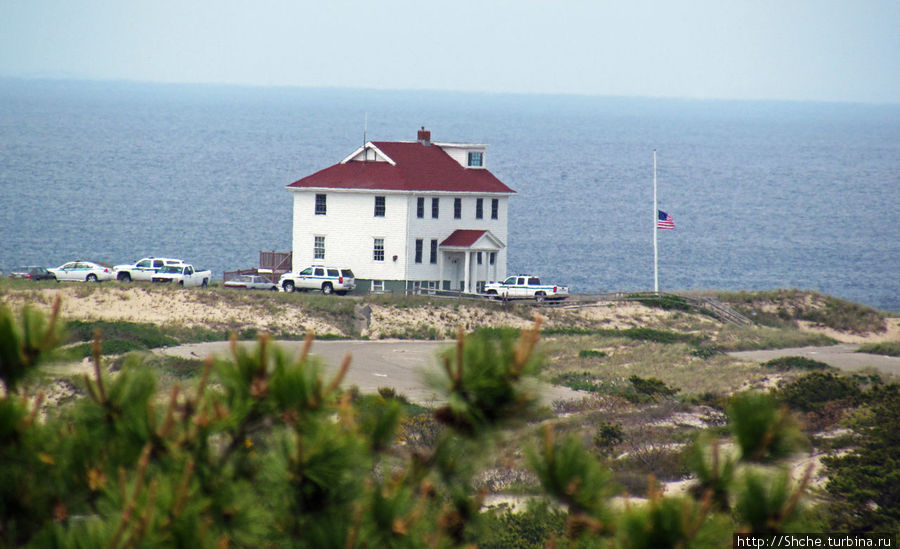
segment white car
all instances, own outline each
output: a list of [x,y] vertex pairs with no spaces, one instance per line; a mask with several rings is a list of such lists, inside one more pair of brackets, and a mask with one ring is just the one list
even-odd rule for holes
[[224,287],[228,288],[245,289],[255,289],[277,291],[278,287],[277,284],[273,283],[261,276],[255,275],[241,275],[234,279],[224,282]]
[[93,262],[85,261],[72,261],[64,264],[59,267],[47,269],[60,281],[66,280],[73,281],[79,281],[96,282],[116,279],[114,269],[109,266]]

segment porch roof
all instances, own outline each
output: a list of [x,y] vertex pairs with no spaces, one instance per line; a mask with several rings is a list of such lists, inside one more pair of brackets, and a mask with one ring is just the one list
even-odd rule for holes
[[440,248],[451,249],[488,250],[499,250],[506,245],[501,241],[488,230],[458,229],[439,244]]

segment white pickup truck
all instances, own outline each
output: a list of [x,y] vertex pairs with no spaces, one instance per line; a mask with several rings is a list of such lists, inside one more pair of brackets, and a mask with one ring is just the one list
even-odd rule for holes
[[114,268],[116,280],[121,282],[140,281],[151,281],[152,277],[163,267],[167,265],[180,265],[184,263],[182,259],[164,258],[149,257],[136,261],[134,265],[116,265]]
[[501,282],[485,284],[484,293],[493,296],[505,299],[534,299],[541,303],[546,299],[561,300],[567,298],[569,293],[568,287],[553,285],[542,285],[539,277],[532,275],[514,275]]
[[181,264],[179,265],[168,265],[164,266],[156,273],[152,277],[152,282],[157,283],[176,283],[181,286],[187,287],[194,286],[199,286],[206,287],[211,279],[211,270],[195,270],[193,266],[189,264]]

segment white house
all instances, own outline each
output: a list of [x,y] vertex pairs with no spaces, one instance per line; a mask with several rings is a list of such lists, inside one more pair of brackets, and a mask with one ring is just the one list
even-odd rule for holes
[[431,143],[430,131],[418,130],[417,142],[368,142],[337,164],[287,185],[293,196],[293,267],[295,271],[314,264],[351,268],[357,277],[358,291],[399,291],[421,287],[477,292],[488,281],[502,280],[506,275],[509,197],[516,193],[486,169],[485,144]]

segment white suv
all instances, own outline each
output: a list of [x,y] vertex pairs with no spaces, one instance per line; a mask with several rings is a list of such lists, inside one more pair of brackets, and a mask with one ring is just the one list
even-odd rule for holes
[[291,272],[283,274],[279,281],[279,285],[285,292],[318,290],[327,295],[333,293],[344,295],[355,288],[355,278],[352,270],[345,268],[338,268],[322,266],[311,266],[297,273]]

